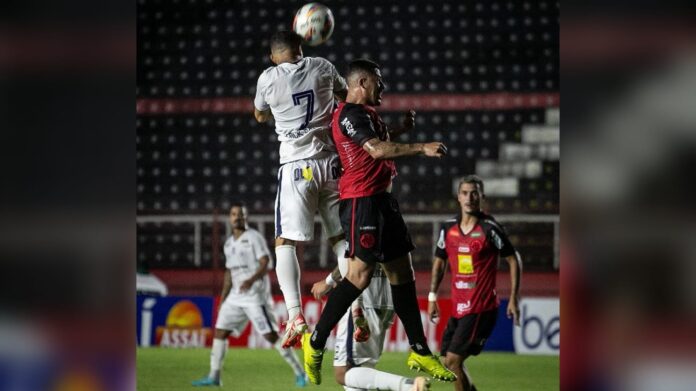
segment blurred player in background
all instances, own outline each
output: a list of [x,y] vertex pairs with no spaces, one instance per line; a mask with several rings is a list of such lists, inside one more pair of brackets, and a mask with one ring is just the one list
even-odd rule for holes
[[269,250],[263,237],[255,230],[248,228],[246,224],[247,212],[243,204],[237,203],[231,207],[229,218],[233,233],[224,244],[227,271],[224,276],[224,281],[221,296],[222,301],[216,322],[210,362],[210,371],[208,376],[193,382],[193,386],[222,386],[221,369],[228,345],[227,339],[232,332],[236,336],[241,334],[250,320],[255,328],[267,341],[271,343],[292,369],[295,375],[296,385],[302,387],[306,385],[306,376],[293,350],[282,348],[278,334],[278,326],[273,313],[273,306],[268,271],[271,267]]
[[275,209],[275,236],[276,272],[288,311],[288,324],[282,340],[284,348],[297,344],[307,327],[301,308],[300,279],[300,269],[295,246],[297,241],[308,241],[313,239],[315,212],[319,212],[326,233],[344,275],[347,270],[347,262],[344,257],[346,246],[338,215],[338,190],[339,160],[330,135],[331,114],[335,105],[334,97],[344,100],[346,92],[345,81],[330,62],[322,58],[304,57],[301,46],[302,38],[293,32],[279,31],[270,38],[271,60],[276,65],[265,70],[258,79],[254,115],[260,123],[275,119],[275,128],[280,144],[280,164]]
[[496,276],[499,256],[505,258],[509,266],[511,281],[511,291],[507,308],[507,317],[512,317],[515,325],[519,325],[519,289],[521,269],[520,257],[510,242],[504,230],[492,216],[482,212],[481,203],[484,198],[484,185],[482,180],[473,174],[462,179],[459,184],[457,197],[461,208],[460,213],[454,218],[445,222],[442,226],[433,261],[428,309],[430,320],[434,322],[439,315],[436,293],[444,275],[445,265],[449,262],[451,276],[452,315],[442,336],[441,353],[447,367],[458,376],[453,388],[458,391],[473,391],[477,390],[463,364],[467,357],[480,353],[496,322],[499,302],[496,292]]
[[378,64],[368,60],[356,60],[351,63],[347,76],[348,90],[346,102],[339,104],[332,121],[333,133],[343,168],[340,180],[340,205],[341,224],[347,235],[350,263],[347,276],[339,283],[329,298],[313,333],[303,335],[305,369],[311,382],[319,385],[321,381],[321,365],[326,341],[331,331],[353,302],[370,283],[377,262],[381,263],[390,282],[395,312],[401,320],[413,351],[408,357],[407,365],[425,372],[438,379],[452,381],[456,376],[444,367],[431,353],[425,337],[416,295],[415,280],[410,254],[414,247],[396,200],[390,193],[392,179],[396,174],[394,158],[405,156],[422,155],[439,158],[447,152],[445,146],[439,142],[408,144],[391,142],[391,136],[414,127],[413,111],[406,116],[402,129],[390,131],[371,106],[381,105],[381,95],[385,87]]
[[[423,377],[412,379],[380,371],[374,369],[383,351],[385,339],[394,319],[394,313],[391,293],[386,275],[381,267],[376,267],[369,286],[362,292],[364,317],[367,321],[372,332],[371,337],[368,341],[358,342],[354,333],[355,327],[355,317],[352,309],[347,311],[338,324],[335,347],[334,362],[334,369],[336,381],[344,386],[345,391],[358,391],[372,389],[398,391],[419,391],[428,390],[430,386],[429,380]],[[314,284],[311,291],[318,301],[333,288],[342,278],[339,271],[336,267],[327,278]]]

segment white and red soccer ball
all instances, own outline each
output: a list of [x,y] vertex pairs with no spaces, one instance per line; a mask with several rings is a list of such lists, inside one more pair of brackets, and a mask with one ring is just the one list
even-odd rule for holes
[[332,11],[327,7],[319,3],[314,2],[306,4],[297,11],[293,23],[293,31],[302,37],[307,44],[311,46],[319,45],[329,39],[334,29],[334,19]]

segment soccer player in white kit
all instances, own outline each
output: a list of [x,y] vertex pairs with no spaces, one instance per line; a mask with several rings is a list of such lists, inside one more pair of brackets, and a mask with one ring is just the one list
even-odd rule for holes
[[298,344],[307,327],[301,308],[300,281],[300,269],[295,247],[297,241],[308,241],[313,239],[315,213],[319,212],[324,230],[337,257],[342,276],[347,272],[348,262],[345,258],[346,244],[339,219],[338,182],[340,163],[331,136],[330,124],[335,103],[334,98],[344,100],[347,88],[345,81],[329,61],[316,57],[304,57],[301,46],[302,38],[293,32],[279,31],[270,38],[271,60],[276,65],[265,70],[259,77],[254,102],[254,116],[260,123],[275,119],[275,128],[280,144],[280,164],[275,209],[275,236],[276,272],[288,311],[288,323],[282,341],[284,348]]
[[208,376],[193,382],[194,386],[221,386],[221,368],[228,347],[227,338],[232,334],[236,337],[240,335],[250,320],[257,332],[262,335],[268,342],[272,343],[281,356],[290,366],[294,372],[296,385],[302,387],[306,386],[306,376],[293,349],[283,349],[279,340],[277,323],[273,313],[273,306],[268,271],[271,267],[270,253],[265,241],[259,232],[246,226],[246,208],[238,202],[231,207],[229,219],[232,227],[232,234],[223,245],[226,259],[226,270],[221,297],[222,301],[216,322]]
[[[353,337],[355,327],[353,313],[354,309],[349,309],[338,324],[335,343],[334,370],[336,381],[343,386],[346,391],[359,391],[372,389],[398,391],[417,391],[430,390],[430,381],[424,377],[408,378],[374,369],[383,351],[385,338],[394,320],[394,311],[389,281],[381,267],[376,267],[369,285],[362,293],[362,310],[372,335],[366,342],[356,342]],[[341,278],[337,267],[327,278],[314,284],[311,291],[318,301],[331,290]]]

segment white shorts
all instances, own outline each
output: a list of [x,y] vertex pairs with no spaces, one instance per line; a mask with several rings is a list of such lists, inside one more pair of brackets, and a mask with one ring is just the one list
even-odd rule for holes
[[339,216],[338,176],[340,168],[339,156],[334,153],[328,153],[321,157],[290,162],[281,166],[278,173],[278,185],[275,206],[275,236],[296,241],[309,241],[313,239],[314,229],[314,216],[318,210],[327,237],[333,237],[342,233]]
[[215,328],[219,329],[232,331],[233,337],[238,337],[244,331],[250,319],[254,328],[259,334],[264,335],[273,331],[278,332],[278,326],[272,308],[269,304],[254,306],[237,306],[224,302],[220,309],[216,323]]
[[339,322],[336,335],[335,344],[334,366],[345,366],[349,365],[353,366],[362,365],[370,367],[374,367],[377,363],[383,351],[386,335],[394,320],[394,311],[391,309],[382,309],[364,308],[364,315],[368,323],[371,332],[368,341],[361,343],[356,342],[353,337],[353,324],[351,311],[350,308]]

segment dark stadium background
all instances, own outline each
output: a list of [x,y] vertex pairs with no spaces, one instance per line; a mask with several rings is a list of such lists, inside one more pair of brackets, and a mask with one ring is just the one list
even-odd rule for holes
[[[438,222],[458,211],[452,188],[460,176],[476,172],[487,181],[488,211],[501,218],[524,260],[523,295],[558,295],[559,215],[559,5],[557,1],[423,2],[383,1],[326,1],[336,19],[334,34],[327,43],[316,47],[304,46],[304,56],[321,56],[331,60],[342,73],[351,59],[366,57],[380,62],[387,87],[384,103],[379,111],[387,123],[397,123],[402,112],[412,107],[417,113],[416,129],[398,140],[406,142],[441,140],[449,147],[450,155],[441,160],[410,158],[399,161],[394,191],[401,204],[417,248],[413,253],[420,294],[426,292],[433,246],[433,232]],[[248,204],[253,226],[261,229],[271,246],[273,238],[272,216],[278,165],[278,143],[272,126],[254,121],[252,102],[259,73],[271,65],[268,55],[268,37],[276,30],[289,28],[295,12],[304,1],[140,0],[137,7],[137,126],[136,131],[137,175],[137,270],[156,275],[167,284],[170,294],[218,295],[225,261],[220,249],[228,231],[226,214],[231,202],[241,200]],[[322,242],[318,223],[314,242],[299,247],[305,295],[311,285],[336,263]],[[500,273],[499,284],[503,296],[510,283],[506,273]],[[442,284],[447,297],[448,284]]]

